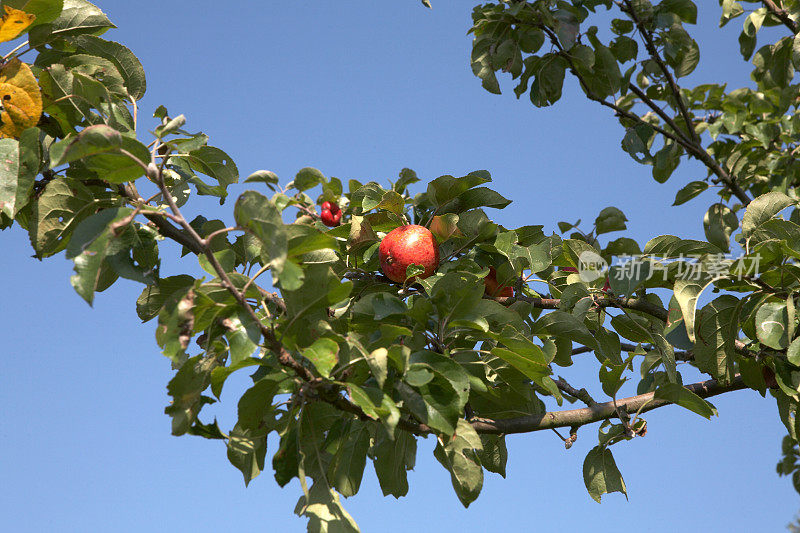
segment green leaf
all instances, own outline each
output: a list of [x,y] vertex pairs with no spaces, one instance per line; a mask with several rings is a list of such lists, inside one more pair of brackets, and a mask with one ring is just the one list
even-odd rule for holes
[[212,402],[212,400],[201,395],[210,383],[210,375],[213,369],[220,365],[216,356],[206,356],[198,355],[187,360],[180,368],[167,387],[168,393],[173,399],[170,405],[165,408],[165,413],[172,417],[172,434],[176,436],[185,434],[195,421],[200,410],[204,404]]
[[33,206],[30,227],[28,231],[32,245],[38,257],[46,257],[56,254],[65,248],[74,229],[82,220],[104,207],[111,207],[114,203],[110,195],[97,194],[78,181],[59,178],[48,183],[38,201]]
[[115,27],[101,10],[86,0],[63,0],[63,7],[57,18],[48,23],[35,25],[29,32],[29,40],[32,47],[40,47],[45,44],[52,42],[60,38],[67,38],[81,34],[101,34],[109,28]]
[[632,157],[636,161],[643,164],[650,164],[652,161],[652,156],[649,150],[653,142],[655,131],[648,124],[639,124],[639,125],[627,128],[625,135],[621,142],[622,149]]
[[158,126],[154,131],[155,136],[161,139],[171,134],[178,132],[186,123],[186,117],[181,114]]
[[441,176],[431,181],[427,187],[427,195],[436,206],[441,206],[446,204],[468,190],[484,183],[491,182],[491,177],[487,171],[475,171],[463,177],[458,178],[448,175]]
[[543,56],[537,67],[535,78],[531,86],[530,99],[534,106],[539,107],[545,107],[553,104],[558,101],[561,97],[564,79],[568,63],[562,56],[554,53],[550,53]]
[[749,238],[758,226],[770,219],[786,208],[797,202],[781,192],[773,191],[760,196],[751,201],[748,205],[742,220],[742,233],[745,238]]
[[[93,125],[85,128],[79,133],[56,143],[50,147],[50,167],[56,167],[79,160],[94,154],[120,150],[122,146],[122,136],[117,130],[105,125]],[[143,161],[145,164],[149,161]]]
[[585,485],[591,497],[599,503],[603,494],[615,492],[622,492],[627,497],[627,490],[623,479],[618,469],[610,450],[604,447],[596,446],[586,456],[583,466],[583,473]]
[[267,446],[266,429],[242,429],[238,424],[232,429],[227,442],[227,455],[230,462],[243,473],[245,486],[263,471]]
[[[280,384],[288,379],[284,374],[278,372],[266,376],[258,380],[252,387],[245,391],[239,400],[238,405],[238,421],[237,426],[245,430],[254,430],[265,427],[265,416],[272,410],[272,406],[275,395],[280,392]],[[219,367],[214,369],[218,371]],[[214,372],[212,371],[212,379]]]
[[366,386],[360,387],[348,382],[347,391],[350,399],[363,410],[366,415],[373,419],[381,421],[389,437],[394,437],[397,424],[400,419],[400,412],[397,405],[393,399],[378,388]]
[[39,128],[30,128],[23,131],[19,141],[9,138],[0,139],[0,159],[3,163],[0,167],[0,211],[12,220],[16,215],[29,201],[38,170],[41,153],[41,147],[39,143]]
[[294,180],[291,185],[300,192],[310,189],[317,185],[326,181],[322,172],[317,169],[309,167],[306,167],[297,172]]
[[232,373],[240,369],[252,366],[264,364],[261,359],[253,358],[246,358],[228,366],[214,368],[211,374],[211,388],[212,394],[219,399],[225,382]]
[[646,243],[643,253],[649,255],[666,258],[677,258],[695,255],[714,254],[719,254],[723,251],[716,246],[707,242],[688,239],[684,239],[671,235],[662,235],[652,239]]
[[703,223],[706,237],[708,241],[717,246],[722,250],[726,252],[730,251],[730,236],[739,226],[739,222],[735,213],[728,207],[721,203],[717,203],[710,206],[704,217]]
[[150,158],[149,150],[139,142],[129,137],[123,136],[116,130],[104,125],[87,126],[77,135],[73,134],[50,147],[50,165],[54,167],[80,160],[83,160],[86,166],[107,181],[114,183],[121,183],[135,179],[144,174],[143,166],[149,162]]
[[654,393],[654,399],[668,401],[685,408],[707,419],[717,415],[717,410],[713,405],[704,399],[677,383],[666,383],[659,386]]
[[653,159],[653,177],[659,183],[665,183],[679,165],[682,152],[681,146],[668,139],[661,149],[656,152]]
[[659,12],[666,12],[673,13],[678,16],[681,20],[690,24],[695,24],[697,19],[697,6],[690,0],[662,0],[662,1],[657,8]]
[[334,340],[324,337],[317,340],[310,346],[302,351],[303,356],[311,362],[322,376],[326,378],[330,376],[330,371],[335,367],[338,362],[338,358],[339,346]]
[[399,431],[393,441],[383,432],[379,431],[372,452],[375,456],[374,463],[374,468],[384,496],[391,495],[397,498],[404,496],[408,493],[407,471],[414,469],[417,445],[415,436],[408,432]]
[[63,8],[63,0],[3,0],[3,5],[22,10],[29,14],[33,14],[37,17],[33,22],[32,26],[46,23],[55,20],[59,15]]
[[536,321],[534,335],[539,331],[543,331],[555,336],[567,338],[593,348],[596,346],[596,340],[582,321],[567,312],[557,310],[545,315]]
[[403,168],[400,172],[398,181],[394,183],[393,190],[401,194],[406,191],[409,185],[419,182],[419,179],[414,171],[408,168]]
[[338,495],[332,488],[328,488],[324,482],[316,481],[307,494],[301,497],[295,509],[295,514],[308,517],[308,532],[313,533],[359,533],[359,529],[352,517],[341,505]]
[[415,387],[416,391],[402,381],[396,385],[398,391],[405,404],[420,421],[445,434],[452,435],[455,430],[456,422],[462,414],[469,394],[469,377],[461,366],[444,355],[428,351],[420,351],[411,353],[409,371],[412,375],[421,369],[434,373],[433,379]]
[[102,39],[93,35],[80,35],[74,39],[73,43],[86,52],[107,59],[113,63],[123,78],[129,95],[137,101],[144,96],[146,88],[145,72],[137,57],[125,46],[116,42]]
[[692,181],[677,192],[673,206],[681,205],[694,198],[709,188],[708,182],[700,181]]
[[223,197],[228,193],[224,192],[228,185],[238,182],[238,169],[233,161],[228,154],[218,148],[210,146],[204,146],[189,151],[188,156],[174,156],[170,159],[185,159],[194,171],[199,172],[215,179],[222,190],[219,195]]
[[501,435],[481,434],[480,438],[484,449],[478,453],[482,466],[488,471],[499,474],[504,478],[506,477],[506,466],[508,457],[508,453],[505,440],[505,436]]
[[227,330],[225,334],[228,340],[230,355],[230,364],[236,364],[242,361],[250,358],[258,347],[261,336],[260,324],[247,313],[242,310],[237,316],[233,316],[223,320],[223,325]]
[[137,314],[142,321],[146,322],[156,317],[168,299],[176,293],[185,293],[194,283],[195,279],[188,275],[178,275],[160,279],[155,283],[157,284],[146,286],[137,300],[136,305]]
[[370,436],[369,425],[359,420],[355,419],[347,421],[344,431],[344,437],[338,444],[338,448],[331,461],[329,468],[329,478],[334,487],[342,496],[349,497],[355,495],[359,490],[366,462],[367,452],[370,445]]
[[645,282],[654,274],[650,260],[642,260],[636,257],[633,257],[625,262],[609,267],[607,277],[611,289],[615,295],[621,295],[630,296]]
[[156,341],[162,349],[164,355],[172,360],[175,365],[181,365],[185,359],[185,351],[193,335],[195,291],[189,288],[189,290],[176,292],[168,298],[158,316],[158,326],[156,330]]
[[699,281],[691,279],[676,279],[674,286],[674,295],[681,309],[686,329],[687,336],[691,341],[695,341],[695,310],[699,296],[702,292],[711,282],[711,278],[705,278]]
[[256,182],[262,182],[266,184],[272,191],[276,190],[275,186],[277,186],[279,182],[278,176],[273,172],[265,170],[258,170],[247,177],[244,181],[245,183]]
[[101,268],[107,257],[121,251],[123,244],[122,240],[114,234],[110,227],[112,223],[128,216],[133,211],[128,208],[117,208],[104,210],[82,221],[76,228],[72,238],[67,248],[67,259],[73,259],[76,274],[71,277],[71,283],[80,296],[91,305],[93,302],[94,294],[99,288],[102,281],[101,274]]
[[800,367],[800,338],[797,338],[792,341],[787,350],[787,361],[791,364],[795,366]]
[[600,213],[595,221],[596,231],[598,235],[615,231],[619,231],[627,229],[626,224],[627,219],[622,211],[615,207],[605,207]]
[[734,345],[740,325],[740,313],[743,302],[731,295],[724,295],[717,298],[702,308],[697,315],[696,341],[693,350],[698,368],[724,383],[730,382],[734,376],[736,355]]
[[621,378],[622,374],[626,369],[626,365],[607,366],[603,365],[599,371],[599,380],[600,380],[603,392],[610,397],[615,397],[620,388],[628,378]]
[[285,226],[288,238],[288,258],[297,259],[306,254],[316,251],[326,249],[331,249],[336,250],[338,247],[336,239],[312,226],[295,224]]
[[722,14],[719,25],[721,27],[725,25],[730,20],[743,14],[744,10],[740,3],[735,0],[723,0],[721,4],[722,6]]
[[234,215],[237,225],[248,228],[252,233],[262,244],[262,262],[265,266],[269,265],[278,272],[282,270],[287,257],[288,237],[279,211],[273,202],[269,201],[266,197],[254,191],[247,191],[238,198],[234,208]]
[[591,87],[600,99],[601,98],[615,94],[619,91],[622,77],[619,67],[619,64],[610,49],[598,43],[594,49],[595,62],[593,69],[594,76],[590,79]]
[[759,341],[769,347],[777,350],[781,350],[787,348],[790,340],[788,337],[788,312],[786,302],[767,302],[761,305],[756,314],[756,333]]
[[386,191],[383,195],[380,201],[375,208],[389,211],[398,215],[403,215],[405,210],[405,199],[398,193],[394,191]]
[[282,432],[278,450],[273,457],[272,464],[274,471],[274,477],[279,486],[283,487],[290,482],[293,478],[298,476],[299,461],[300,461],[298,446],[297,424],[290,422],[286,429]]
[[631,315],[620,314],[611,318],[611,326],[623,337],[634,342],[641,343],[648,343],[652,342],[652,336],[649,329],[649,321],[643,317],[631,314]]
[[542,378],[550,374],[549,369],[544,361],[545,359],[543,352],[537,347],[539,354],[536,356],[530,356],[529,354],[519,353],[506,348],[496,347],[491,350],[491,354],[505,361],[510,365],[535,382],[541,382]]
[[457,496],[463,505],[467,507],[478,497],[483,483],[483,470],[480,462],[479,455],[484,448],[480,438],[471,425],[465,420],[459,418],[455,435],[444,444],[440,441],[434,451],[434,456],[451,474],[451,480]]

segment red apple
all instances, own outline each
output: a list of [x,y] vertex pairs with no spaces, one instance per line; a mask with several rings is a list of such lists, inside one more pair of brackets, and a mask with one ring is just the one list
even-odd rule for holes
[[394,229],[384,237],[379,246],[379,257],[381,269],[386,276],[393,281],[403,283],[406,279],[406,268],[413,263],[421,266],[426,270],[417,278],[426,278],[434,273],[439,263],[439,249],[435,237],[427,228],[417,225],[406,225]]
[[498,283],[496,270],[491,266],[489,267],[490,273],[484,278],[485,290],[485,294],[494,297],[513,297],[514,293],[513,288],[509,286],[503,286]]
[[334,227],[339,225],[341,220],[341,211],[338,204],[326,201],[321,204],[321,213],[320,218],[325,225],[329,227]]

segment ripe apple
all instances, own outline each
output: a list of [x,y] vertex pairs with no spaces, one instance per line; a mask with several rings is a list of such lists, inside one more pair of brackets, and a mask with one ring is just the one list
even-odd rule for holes
[[406,270],[409,265],[416,264],[424,268],[424,272],[417,277],[421,279],[426,278],[434,273],[439,263],[439,251],[438,244],[434,236],[427,228],[417,225],[406,225],[394,229],[384,237],[379,246],[379,257],[381,269],[386,276],[393,281],[403,283],[406,279]]
[[484,278],[485,290],[485,294],[494,297],[513,297],[514,291],[512,287],[500,285],[497,280],[497,273],[494,267],[489,267],[490,273]]
[[329,227],[334,227],[340,225],[341,217],[341,211],[338,204],[326,201],[321,204],[321,209],[322,207],[320,218],[325,225]]

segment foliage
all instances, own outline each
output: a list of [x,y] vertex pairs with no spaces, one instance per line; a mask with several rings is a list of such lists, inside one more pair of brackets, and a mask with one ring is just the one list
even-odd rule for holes
[[[400,497],[408,493],[407,472],[415,466],[417,437],[435,435],[435,457],[450,474],[456,495],[466,507],[479,496],[485,471],[505,476],[507,434],[570,427],[569,448],[583,425],[601,421],[597,444],[587,455],[582,472],[591,498],[627,490],[611,446],[646,434],[645,412],[672,403],[709,419],[716,411],[706,398],[744,388],[773,396],[788,433],[778,471],[797,482],[798,406],[800,402],[800,343],[797,308],[800,249],[798,134],[798,3],[721,1],[723,26],[748,11],[739,40],[742,58],[752,61],[754,87],[729,90],[724,84],[678,85],[698,65],[699,47],[688,31],[698,12],[692,0],[583,0],[486,3],[473,9],[471,68],[489,92],[500,93],[498,72],[511,74],[517,97],[527,94],[537,108],[558,102],[567,75],[575,78],[588,99],[612,110],[622,126],[621,147],[662,183],[688,158],[707,169],[707,177],[684,185],[673,202],[678,206],[712,190],[716,195],[703,220],[706,242],[661,234],[642,245],[624,236],[601,244],[601,236],[626,229],[624,212],[614,206],[601,210],[589,232],[572,223],[558,223],[563,237],[533,225],[510,229],[490,220],[486,210],[506,208],[510,201],[488,187],[492,176],[485,170],[433,179],[415,194],[420,178],[408,168],[387,185],[327,177],[319,169],[303,168],[285,186],[272,171],[257,171],[244,180],[270,195],[248,190],[235,199],[231,220],[185,219],[181,209],[195,193],[225,199],[240,173],[230,157],[201,134],[185,129],[186,118],[158,107],[151,140],[137,137],[138,101],[146,90],[144,69],[129,48],[100,36],[114,26],[100,9],[85,0],[6,1],[0,40],[11,41],[21,32],[29,39],[4,55],[0,69],[0,149],[7,164],[0,167],[0,227],[25,229],[38,259],[62,253],[74,262],[73,288],[88,303],[122,277],[145,285],[135,305],[140,319],[155,322],[156,341],[177,372],[168,385],[173,435],[189,434],[225,441],[229,460],[249,483],[266,468],[267,436],[274,431],[281,439],[270,463],[279,486],[297,477],[304,491],[294,511],[308,518],[311,531],[354,531],[358,528],[339,500],[357,493],[368,460],[372,462],[384,494]],[[442,260],[434,276],[396,284],[378,272],[378,244],[387,232],[409,223],[428,226],[438,238]],[[238,399],[238,422],[228,432],[201,417],[203,406],[219,401],[228,376],[242,370],[252,373],[252,386]],[[555,374],[586,352],[594,352],[605,402],[599,402]],[[160,271],[160,243],[166,238],[179,244],[208,276]],[[343,224],[328,229],[314,208],[325,200],[341,207]],[[483,280],[492,272],[499,284],[514,287],[514,297],[486,295]],[[616,264],[606,273],[586,266],[640,255],[637,268]],[[687,367],[708,375],[708,381],[685,385],[681,374]],[[760,28],[776,26],[778,41],[757,47]],[[622,383],[638,378],[637,396],[616,398]],[[584,409],[545,412],[565,402],[587,404]],[[268,273],[276,293],[258,285]],[[591,24],[594,19],[611,21],[601,29]],[[32,64],[19,59],[35,51]],[[702,295],[717,296],[700,307]]]

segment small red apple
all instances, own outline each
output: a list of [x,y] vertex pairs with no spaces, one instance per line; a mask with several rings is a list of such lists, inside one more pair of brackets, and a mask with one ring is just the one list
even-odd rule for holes
[[394,229],[384,237],[379,246],[379,257],[381,269],[386,276],[393,281],[403,283],[406,279],[406,268],[413,263],[421,266],[426,270],[417,277],[421,279],[426,278],[434,273],[439,263],[439,249],[435,237],[427,228],[417,225],[406,225]]
[[325,225],[329,227],[334,227],[340,225],[341,217],[341,211],[338,204],[326,201],[321,204],[321,209],[322,207],[320,218]]
[[484,278],[485,290],[485,294],[494,297],[513,297],[514,291],[511,286],[503,286],[498,283],[496,270],[491,266],[489,267],[490,273]]
[[610,285],[610,281],[608,277],[606,277],[604,285],[602,289],[602,291],[607,293],[609,292],[611,288]]

